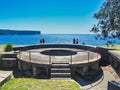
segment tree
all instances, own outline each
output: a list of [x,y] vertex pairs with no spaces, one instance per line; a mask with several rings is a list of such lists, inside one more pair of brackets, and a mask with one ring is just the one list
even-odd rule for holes
[[93,26],[93,28],[89,31],[96,33],[94,34],[98,34],[98,33],[104,37],[104,39],[111,35],[113,38],[119,37],[120,39],[120,0],[106,0],[106,2],[104,2],[98,13],[95,13],[93,17],[97,19],[98,19],[98,24]]

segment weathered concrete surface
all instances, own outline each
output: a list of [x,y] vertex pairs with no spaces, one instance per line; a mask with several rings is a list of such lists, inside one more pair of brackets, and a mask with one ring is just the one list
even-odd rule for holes
[[110,63],[119,76],[120,76],[120,51],[114,50],[110,50],[109,52],[110,54],[110,58],[109,56]]
[[16,68],[17,68],[17,54],[16,54],[13,52],[5,52],[0,55],[1,56],[0,59],[0,68],[2,68],[8,70],[12,70]]
[[120,63],[120,51],[114,50],[109,50],[108,53],[109,51],[110,55],[115,56],[113,57],[117,59],[116,60]]
[[[72,64],[81,64],[97,61],[99,61],[101,57],[98,53],[93,52],[89,51],[85,51],[80,49],[64,48],[48,48],[44,49],[35,49],[28,51],[24,51],[19,53],[18,58],[19,58],[23,61],[35,63],[42,64],[49,64],[49,60],[51,60],[51,62],[58,63],[63,63],[61,62],[66,63],[64,62],[68,63],[72,62]],[[59,56],[54,56],[41,54],[40,52],[46,51],[48,50],[67,50],[77,52],[75,55],[71,55],[67,56],[64,55],[63,57],[63,55]]]
[[116,73],[111,66],[105,66],[107,67],[102,67],[103,73],[103,75],[100,79],[96,80],[95,79],[95,83],[93,79],[93,81],[86,81],[82,79],[79,77],[77,77],[77,80],[81,87],[82,88],[85,90],[107,90],[108,86],[108,81],[113,80],[120,82],[120,78],[119,77]]
[[0,86],[2,86],[5,82],[6,84],[6,80],[7,82],[12,76],[13,71],[1,71],[0,69]]
[[[71,66],[70,67],[72,75],[77,72],[80,71],[79,74],[80,74],[84,77],[86,76],[84,75],[89,75],[89,80],[90,79],[92,78],[90,76],[97,75],[97,74],[99,70],[99,66],[98,64],[100,60],[101,56],[101,55],[91,50],[93,50],[92,48],[89,52],[89,50],[84,50],[77,48],[78,49],[74,48],[67,48],[69,47],[63,48],[61,47],[57,48],[51,47],[49,48],[43,48],[33,49],[25,51],[20,51],[18,54],[17,59],[18,57],[18,62],[19,70],[31,70],[31,66],[33,69],[32,68],[33,72],[33,75],[34,77],[40,75],[36,72],[39,72],[38,69],[33,68],[34,66],[37,67],[41,68],[42,67],[49,68],[49,69],[51,68],[51,64],[54,63],[58,63],[62,64],[67,63]],[[80,67],[85,67],[82,69],[77,69]],[[49,52],[50,54],[52,50],[53,51],[52,54],[49,55]],[[84,71],[84,68],[88,68],[86,69]],[[90,70],[94,72],[89,72]],[[48,74],[47,72],[46,76]],[[66,53],[67,50],[67,55]],[[46,54],[47,52],[47,56]],[[43,53],[44,52],[46,53]]]
[[95,47],[91,46],[82,45],[78,44],[35,44],[37,45],[33,44],[35,45],[30,45],[18,46],[14,46],[13,49],[15,51],[19,50],[23,51],[27,50],[36,49],[41,48],[39,49],[44,48],[53,48],[51,47],[58,48],[71,48],[80,49],[92,51],[95,51]]

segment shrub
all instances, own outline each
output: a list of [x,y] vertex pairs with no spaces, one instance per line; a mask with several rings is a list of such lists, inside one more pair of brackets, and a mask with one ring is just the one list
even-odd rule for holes
[[13,45],[11,44],[7,44],[5,47],[4,51],[12,51]]

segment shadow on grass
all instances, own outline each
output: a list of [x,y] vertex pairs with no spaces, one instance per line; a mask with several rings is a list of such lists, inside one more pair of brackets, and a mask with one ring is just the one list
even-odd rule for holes
[[14,70],[13,73],[13,77],[16,78],[30,78],[43,79],[50,79],[48,78],[47,78],[45,74],[44,73],[40,74],[39,74],[35,77],[34,78],[31,70],[31,72],[29,71],[21,71],[17,69],[18,70]]

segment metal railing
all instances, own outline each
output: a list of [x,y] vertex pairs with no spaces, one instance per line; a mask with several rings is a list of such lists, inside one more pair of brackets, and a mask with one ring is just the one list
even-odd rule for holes
[[[80,56],[77,57],[79,58],[74,58],[74,55],[71,55],[67,56],[67,57],[69,64],[74,64],[75,61],[81,62],[82,61],[85,61],[89,63],[89,61],[90,63],[92,59],[98,59],[100,55],[98,53],[87,51],[75,51],[78,53],[82,52],[80,53],[83,54],[81,53],[85,54],[85,55],[83,59],[83,60],[80,58],[79,59]],[[40,54],[40,51],[19,51],[18,57],[23,60],[26,59],[29,61],[27,62],[33,62],[35,59],[34,57],[33,59],[34,53],[39,53]],[[47,55],[44,55],[45,58],[42,59],[45,59],[41,61],[47,61],[47,65],[48,64],[50,64],[54,63],[52,59],[54,56],[54,58],[58,56]],[[40,56],[37,58],[36,56],[36,59],[40,60],[39,61],[41,60],[38,58],[42,58]],[[25,55],[26,53],[26,57]],[[46,59],[47,57],[47,60]]]

